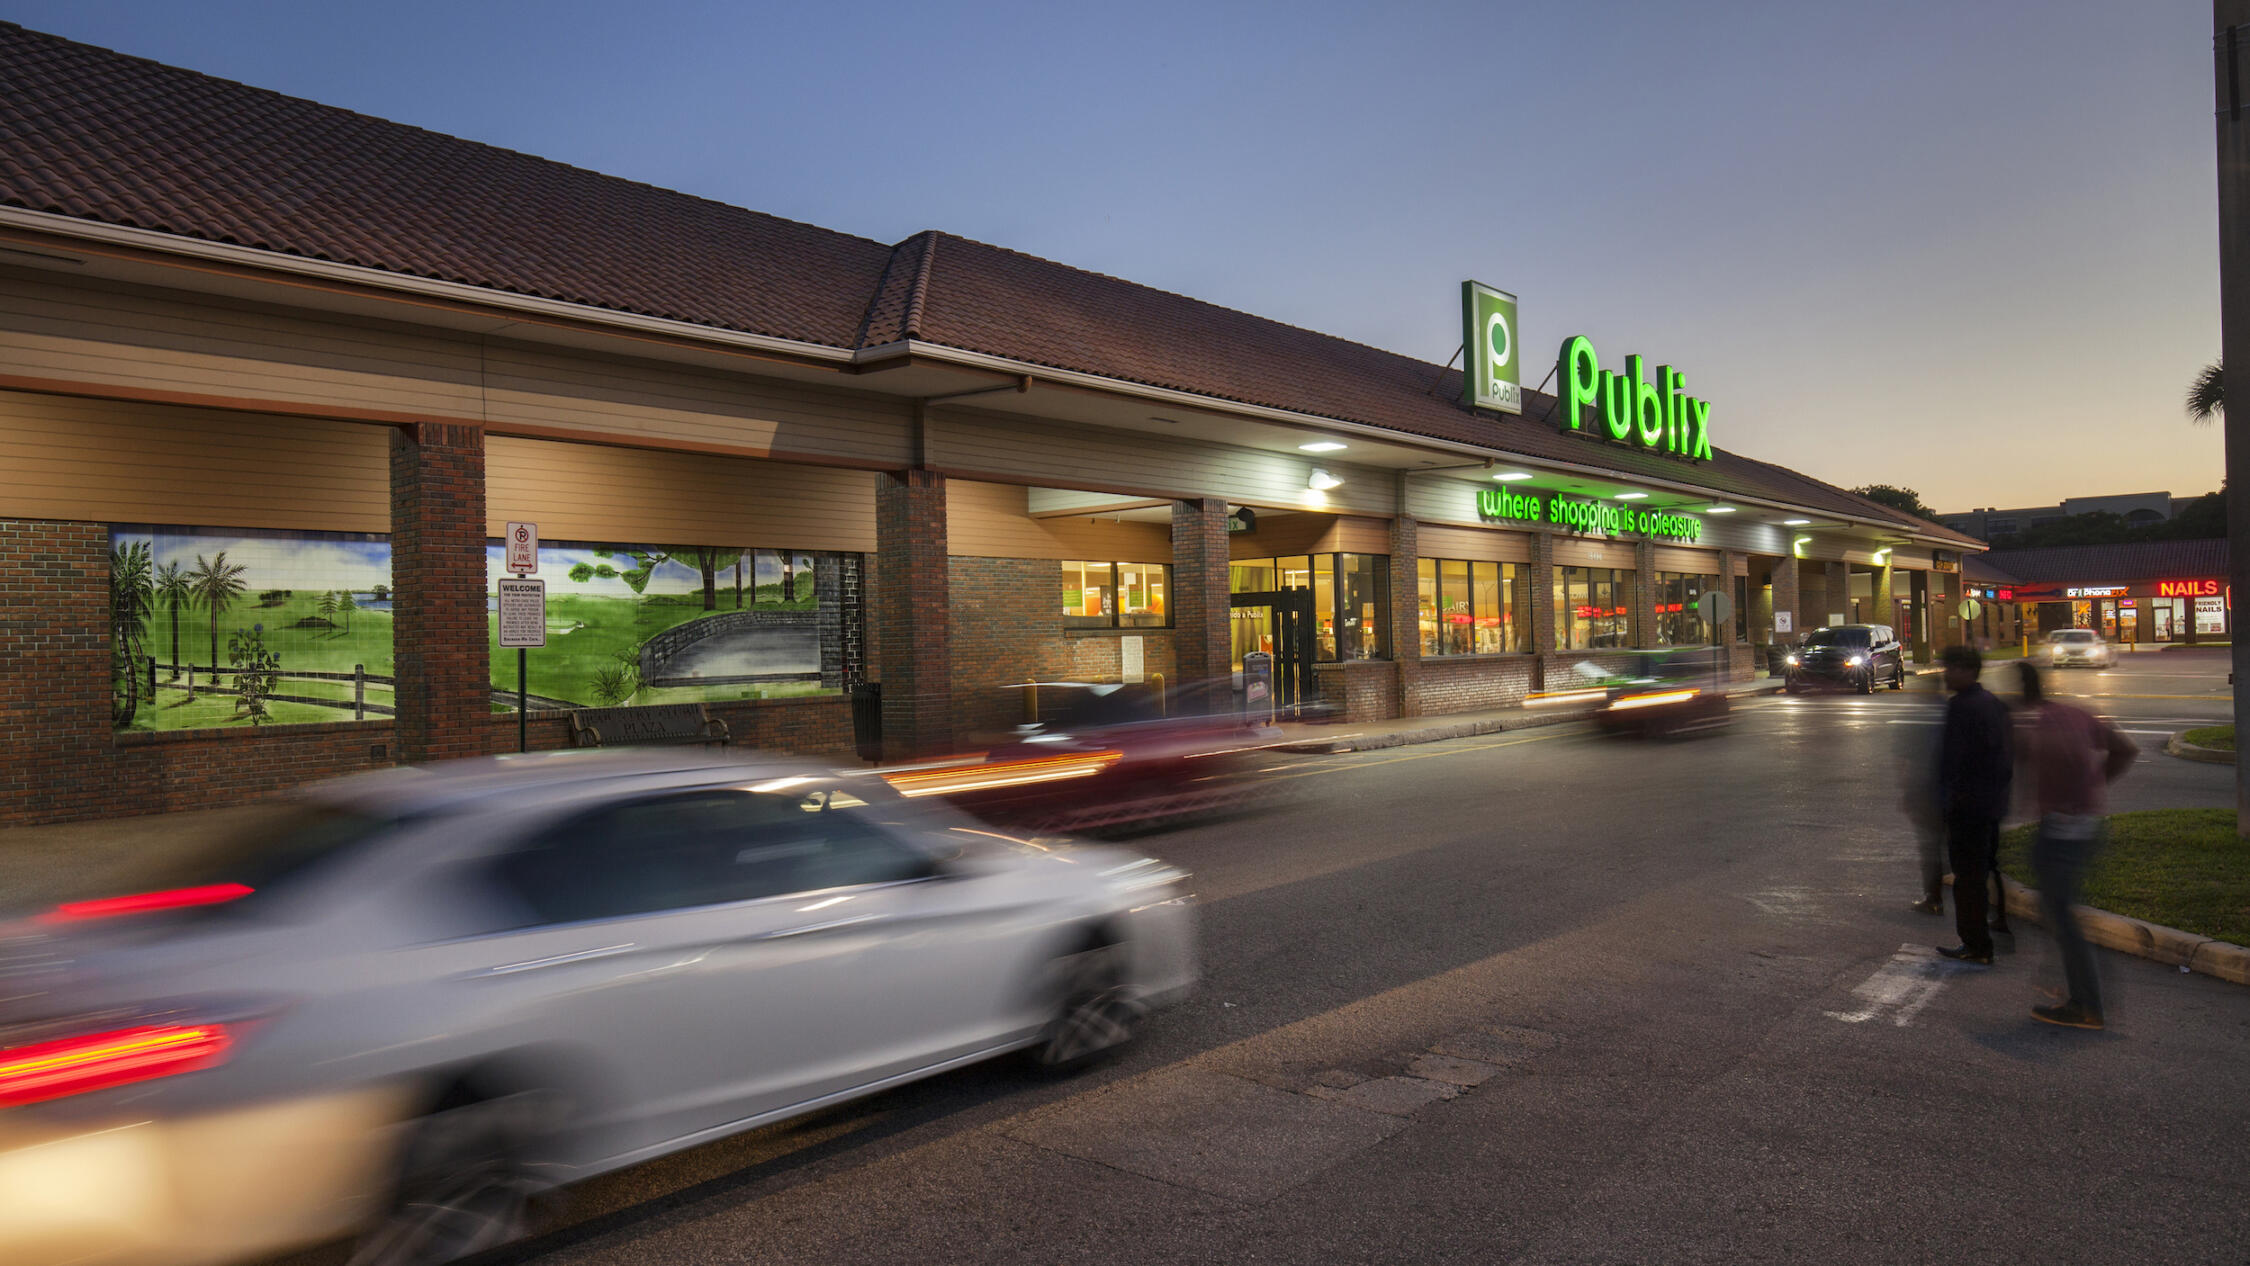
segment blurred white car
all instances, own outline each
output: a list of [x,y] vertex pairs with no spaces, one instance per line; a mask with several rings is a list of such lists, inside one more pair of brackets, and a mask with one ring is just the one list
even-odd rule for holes
[[1007,838],[929,803],[906,801],[879,778],[811,768],[588,750],[363,775],[303,794],[266,826],[196,852],[115,897],[69,903],[0,928],[0,1262],[209,1262],[357,1235],[357,1263],[444,1261],[522,1234],[536,1195],[563,1184],[1009,1051],[1067,1069],[1123,1044],[1147,1008],[1183,993],[1193,982],[1192,921],[1182,872],[1128,852]]
[[2071,666],[2099,667],[2106,668],[2112,664],[2112,648],[2098,633],[2090,629],[2073,628],[2053,631],[2047,638],[2046,648],[2051,665],[2056,668]]

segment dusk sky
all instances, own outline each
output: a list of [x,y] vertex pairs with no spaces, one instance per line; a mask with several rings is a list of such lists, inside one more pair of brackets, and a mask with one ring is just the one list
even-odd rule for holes
[[1902,483],[1941,511],[2160,489],[2194,495],[2219,486],[2221,436],[2184,419],[2183,390],[2219,349],[2209,4],[2194,0],[1344,5],[761,5],[745,3],[104,3],[99,0],[6,0],[0,15],[22,25],[356,110],[886,241],[934,227],[1439,362],[1459,344],[1458,282],[1469,276],[1518,293],[1528,362],[1542,369],[1564,335],[1589,334],[1608,361],[1635,351],[1679,367],[1711,412],[1716,443],[1841,484]]

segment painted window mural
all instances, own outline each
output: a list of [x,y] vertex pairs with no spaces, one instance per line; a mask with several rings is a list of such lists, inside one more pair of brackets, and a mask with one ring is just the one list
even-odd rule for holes
[[[540,543],[538,578],[547,582],[546,646],[527,651],[526,705],[532,710],[785,697],[838,691],[856,675],[860,556],[778,548]],[[518,655],[498,647],[496,596],[489,633],[496,707],[513,709]],[[504,546],[495,540],[487,549],[488,594],[506,574]]]
[[112,723],[119,730],[168,730],[363,720],[393,715],[390,545],[380,536],[312,533],[264,533],[116,526],[111,529]]

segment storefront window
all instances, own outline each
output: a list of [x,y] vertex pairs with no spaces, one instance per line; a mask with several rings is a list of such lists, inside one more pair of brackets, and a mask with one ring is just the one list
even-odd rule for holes
[[1635,574],[1631,570],[1567,567],[1555,569],[1554,591],[1558,649],[1594,650],[1627,648],[1631,643],[1628,597]]
[[1711,633],[1702,618],[1697,604],[1706,592],[1717,592],[1717,577],[1659,571],[1654,607],[1655,625],[1653,644],[1663,646],[1702,646],[1711,640]]
[[1420,643],[1424,656],[1509,653],[1528,653],[1531,648],[1530,620],[1521,600],[1523,589],[1521,564],[1423,558],[1419,560],[1418,583]]
[[[1316,659],[1323,662],[1387,658],[1388,654],[1388,557],[1380,555],[1323,554],[1269,559],[1235,560],[1230,566],[1230,593],[1270,592],[1286,588],[1310,588],[1313,596]],[[1263,634],[1251,639],[1242,632],[1265,617],[1237,610],[1235,654],[1263,646]]]
[[1163,564],[1078,561],[1064,561],[1060,564],[1063,625],[1067,628],[1164,627],[1169,625],[1169,567]]

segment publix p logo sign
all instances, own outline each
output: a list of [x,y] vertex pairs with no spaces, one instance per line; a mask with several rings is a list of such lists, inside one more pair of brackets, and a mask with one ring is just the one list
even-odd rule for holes
[[1521,414],[1520,358],[1517,354],[1517,305],[1515,296],[1474,281],[1464,281],[1462,290],[1465,360],[1465,391],[1469,405],[1514,414]]

